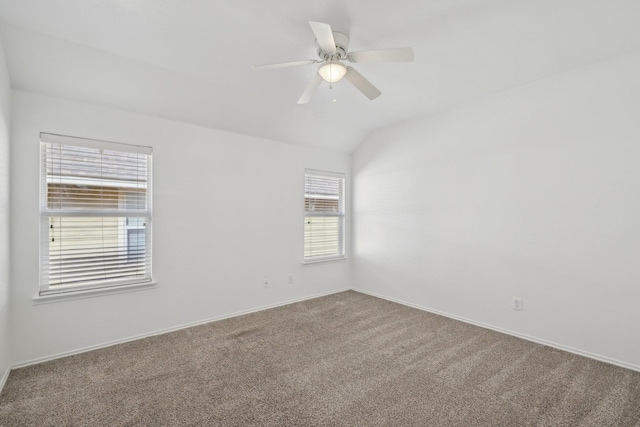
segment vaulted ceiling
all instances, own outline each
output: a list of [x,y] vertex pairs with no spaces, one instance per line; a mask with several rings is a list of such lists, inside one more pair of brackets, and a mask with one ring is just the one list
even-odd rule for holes
[[[634,0],[341,0],[312,1],[268,0],[1,0],[0,5],[0,30],[13,88],[125,109],[195,124],[277,140],[347,152],[353,151],[372,130],[423,115],[435,114],[462,103],[640,49],[640,1]],[[416,61],[409,63],[354,64],[383,94],[371,102],[345,81],[323,85],[307,106],[295,103],[319,67],[314,65],[274,70],[254,71],[251,65],[316,58],[314,38],[307,21],[325,22],[351,37],[351,50],[412,46]]]

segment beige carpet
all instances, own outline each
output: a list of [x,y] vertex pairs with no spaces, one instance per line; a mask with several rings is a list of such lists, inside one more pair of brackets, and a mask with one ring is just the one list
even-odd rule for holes
[[315,425],[346,426],[530,426],[640,426],[640,373],[602,363],[351,291],[102,349],[13,371],[0,397],[0,426],[251,426],[311,426]]

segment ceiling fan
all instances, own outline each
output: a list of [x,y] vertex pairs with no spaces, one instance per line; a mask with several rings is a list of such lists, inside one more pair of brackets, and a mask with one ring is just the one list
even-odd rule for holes
[[349,42],[349,37],[342,33],[332,31],[331,25],[323,23],[310,21],[309,25],[316,38],[315,44],[318,52],[319,59],[314,59],[254,66],[253,69],[272,69],[315,64],[322,64],[306,89],[298,100],[298,104],[307,104],[323,81],[334,83],[344,78],[352,84],[371,101],[382,94],[378,89],[353,68],[344,64],[342,60],[355,63],[390,62],[406,62],[413,61],[413,51],[410,47],[349,52],[348,48]]

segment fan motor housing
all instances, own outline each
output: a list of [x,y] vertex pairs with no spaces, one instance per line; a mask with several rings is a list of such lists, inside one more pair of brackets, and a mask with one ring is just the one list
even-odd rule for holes
[[337,32],[332,32],[334,40],[336,47],[336,53],[334,54],[327,52],[323,51],[320,47],[316,39],[315,44],[318,51],[318,56],[323,60],[341,60],[346,58],[348,51],[349,41],[349,37],[343,33]]

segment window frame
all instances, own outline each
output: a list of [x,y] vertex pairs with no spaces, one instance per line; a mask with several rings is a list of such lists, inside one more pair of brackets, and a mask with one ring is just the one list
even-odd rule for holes
[[[347,187],[346,175],[342,173],[306,168],[304,176],[304,184],[303,199],[304,203],[303,210],[303,264],[311,264],[324,262],[337,261],[346,259],[347,250],[346,243],[347,208],[346,203],[346,185]],[[307,233],[306,231],[308,218],[314,218],[338,218],[337,233],[337,251],[335,254],[327,255],[307,256]],[[307,200],[309,197],[307,182],[309,176],[321,178],[340,180],[340,188],[338,196],[338,208],[336,212],[326,211],[319,211],[315,212],[307,209]]]
[[[39,215],[40,219],[39,270],[39,297],[49,297],[60,295],[86,294],[88,292],[116,290],[154,284],[152,272],[152,244],[153,200],[152,167],[153,151],[152,147],[111,142],[42,132],[40,136],[40,192]],[[127,218],[143,218],[144,237],[145,241],[143,267],[144,273],[138,276],[115,279],[109,278],[82,283],[71,283],[51,284],[49,279],[50,257],[50,218],[72,218],[74,217],[116,218],[118,225],[118,241],[122,232],[125,236],[125,246],[129,247]],[[105,150],[122,154],[136,154],[146,157],[146,174],[140,175],[145,177],[145,208],[134,211],[122,206],[120,201],[117,209],[68,208],[64,209],[54,208],[49,205],[49,192],[50,177],[55,175],[47,172],[47,146],[56,146],[54,145],[79,147],[84,149]],[[111,187],[126,197],[127,180],[124,185]],[[67,180],[73,184],[74,177],[69,178],[59,175],[60,182]],[[129,252],[126,257],[129,263]],[[83,180],[77,177],[77,181]]]

